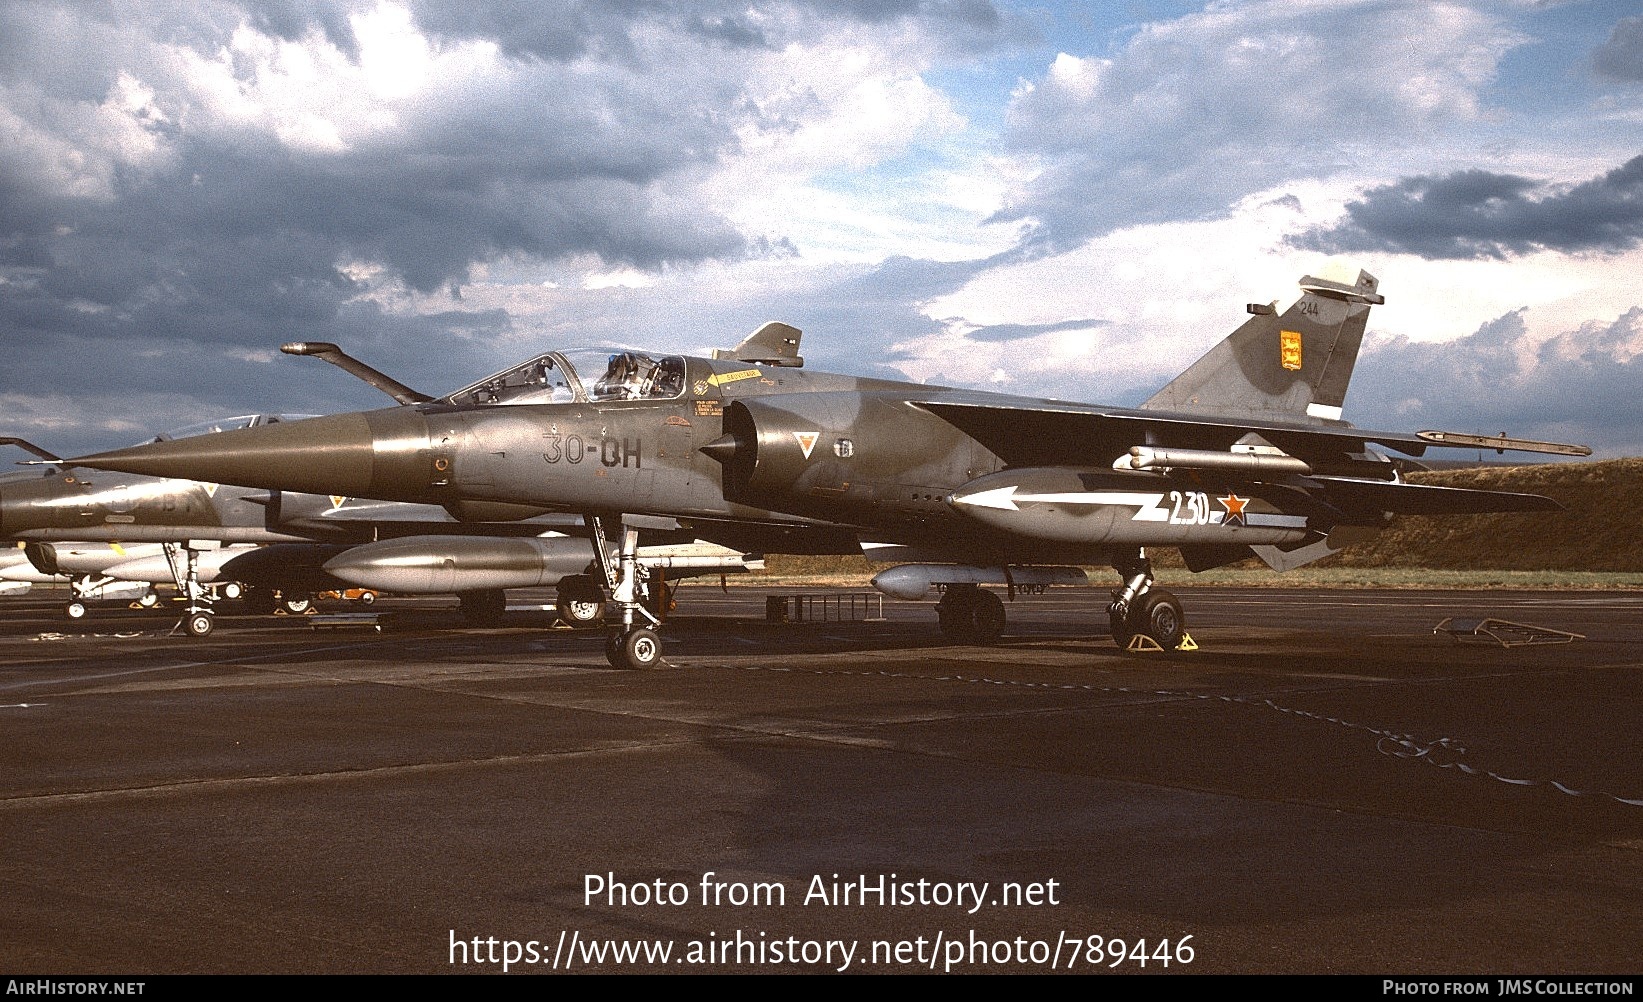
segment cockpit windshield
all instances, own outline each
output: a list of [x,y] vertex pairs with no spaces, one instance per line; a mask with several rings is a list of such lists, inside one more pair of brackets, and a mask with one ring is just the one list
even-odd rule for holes
[[247,428],[264,426],[276,423],[303,420],[318,415],[300,414],[255,414],[230,417],[198,422],[163,432],[141,444],[169,441]]
[[655,356],[632,350],[604,348],[545,354],[444,397],[443,402],[460,406],[561,403],[576,400],[579,386],[585,399],[592,402],[670,399],[682,395],[685,383],[685,359],[681,356]]
[[534,404],[571,402],[575,396],[573,385],[556,358],[545,354],[449,395],[444,402],[465,406],[496,404]]
[[685,381],[685,359],[681,356],[655,356],[632,350],[620,349],[584,349],[563,354],[579,376],[587,398],[595,402],[631,400],[661,400],[675,398],[683,393]]

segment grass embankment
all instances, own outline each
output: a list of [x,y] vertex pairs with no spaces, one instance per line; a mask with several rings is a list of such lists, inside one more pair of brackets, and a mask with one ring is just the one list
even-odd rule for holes
[[[1566,512],[1436,517],[1402,516],[1377,537],[1310,566],[1279,575],[1253,560],[1198,574],[1188,572],[1173,549],[1151,549],[1163,584],[1225,584],[1282,587],[1537,588],[1541,589],[1643,587],[1643,458],[1598,462],[1458,470],[1411,475],[1410,481],[1441,486],[1540,494],[1560,501]],[[861,557],[814,557],[771,555],[765,573],[730,579],[735,583],[755,585],[864,586],[878,568]],[[1098,584],[1113,577],[1109,567],[1090,568]]]

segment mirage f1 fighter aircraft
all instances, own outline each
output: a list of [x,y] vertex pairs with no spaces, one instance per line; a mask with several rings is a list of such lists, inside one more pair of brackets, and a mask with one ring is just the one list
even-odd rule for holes
[[[1156,586],[1145,547],[1177,546],[1195,571],[1256,555],[1279,570],[1309,562],[1386,525],[1392,515],[1553,511],[1561,506],[1541,496],[1408,485],[1378,448],[1417,457],[1435,445],[1584,455],[1583,447],[1430,431],[1399,433],[1357,429],[1339,418],[1371,306],[1382,302],[1375,277],[1357,270],[1301,279],[1302,296],[1285,310],[1254,303],[1249,320],[1136,410],[822,373],[802,369],[797,328],[769,323],[732,350],[704,358],[626,349],[549,351],[441,398],[416,393],[349,358],[347,364],[402,405],[115,451],[73,460],[75,465],[272,489],[439,504],[459,519],[529,518],[548,511],[579,514],[594,538],[598,580],[622,613],[606,647],[612,664],[641,667],[660,659],[659,642],[638,599],[637,530],[674,527],[742,551],[855,554],[877,544],[915,562],[876,579],[891,594],[921,594],[931,585],[946,585],[938,612],[944,631],[965,642],[991,642],[1004,627],[1004,604],[978,584],[1064,581],[1068,564],[1109,563],[1121,581],[1107,608],[1113,635],[1122,643],[1143,634],[1168,650],[1181,644],[1186,619],[1178,599]],[[335,345],[294,344],[286,352],[339,358]]]

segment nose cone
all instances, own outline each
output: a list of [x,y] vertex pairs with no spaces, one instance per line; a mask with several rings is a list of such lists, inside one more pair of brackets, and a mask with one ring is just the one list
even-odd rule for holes
[[320,494],[369,495],[385,455],[395,457],[426,447],[426,426],[417,415],[414,423],[423,427],[419,442],[402,434],[384,436],[373,425],[376,412],[333,415],[153,443],[70,460],[71,465],[195,481]]

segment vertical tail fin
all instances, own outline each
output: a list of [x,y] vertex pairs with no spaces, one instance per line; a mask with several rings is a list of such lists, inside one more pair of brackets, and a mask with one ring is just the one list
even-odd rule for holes
[[1338,421],[1372,305],[1383,303],[1376,278],[1359,269],[1354,279],[1348,270],[1329,268],[1323,277],[1302,277],[1303,296],[1279,316],[1272,306],[1250,305],[1255,315],[1142,405],[1146,409],[1243,415],[1260,414],[1294,420]]
[[803,332],[797,328],[779,321],[772,321],[764,324],[731,350],[715,349],[712,356],[716,359],[732,359],[769,365],[789,367],[803,367],[803,359],[798,353]]

